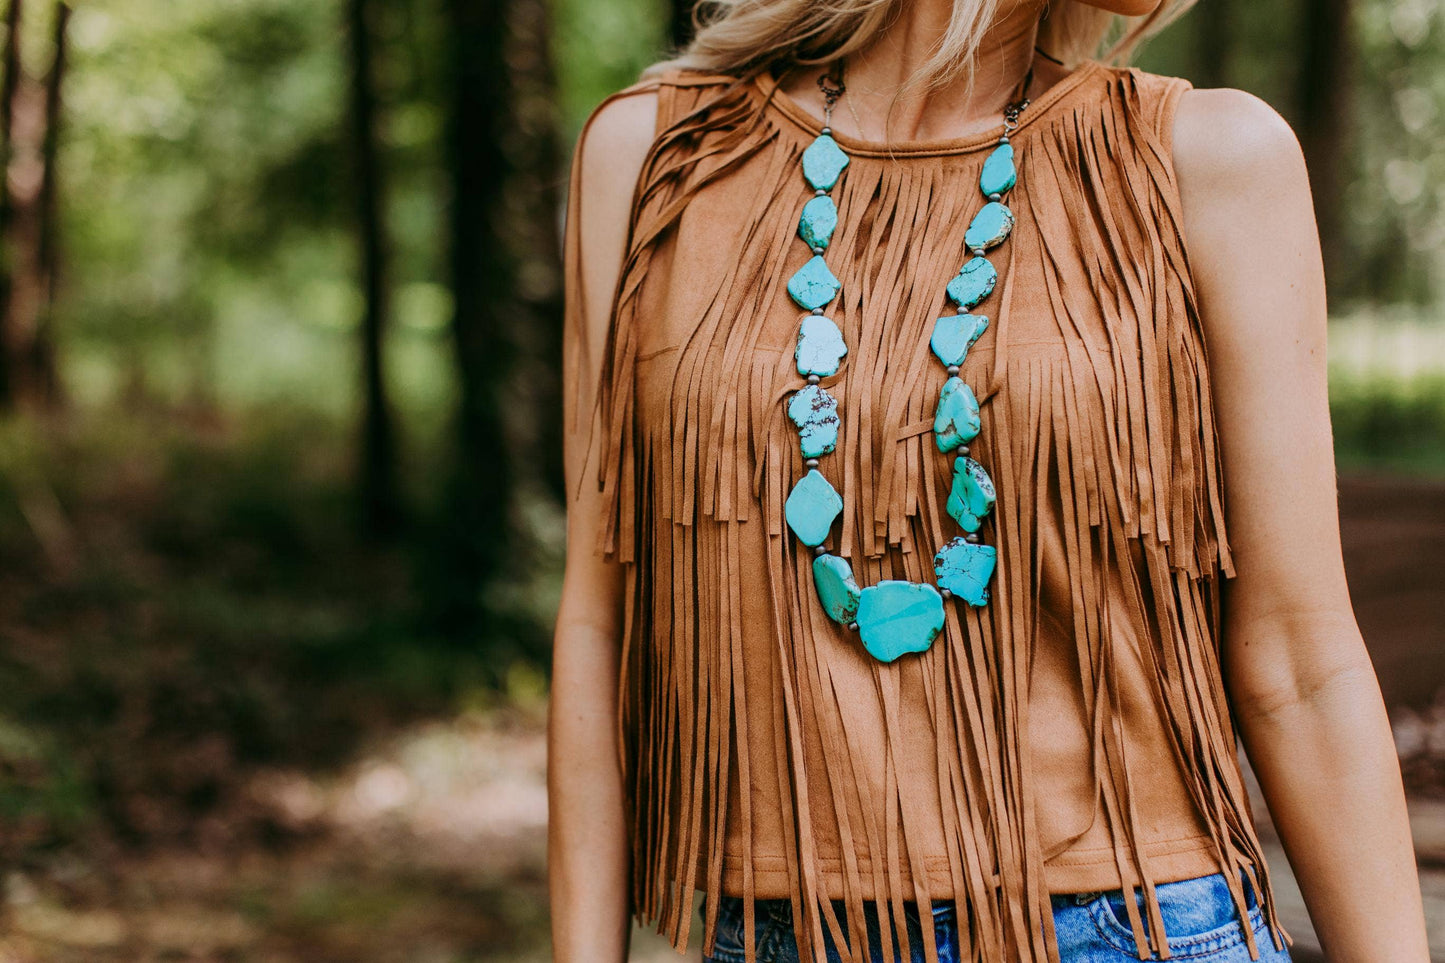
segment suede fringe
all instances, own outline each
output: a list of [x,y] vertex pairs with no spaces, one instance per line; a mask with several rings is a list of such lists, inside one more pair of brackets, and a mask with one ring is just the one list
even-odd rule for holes
[[[1218,658],[1219,576],[1232,576],[1204,343],[1181,232],[1175,178],[1153,118],[1142,116],[1133,72],[1109,74],[1107,95],[1065,104],[1021,133],[1016,237],[1035,231],[1039,243],[1003,247],[990,327],[964,375],[983,401],[983,431],[971,448],[995,479],[998,503],[982,534],[1000,553],[989,606],[948,605],[944,635],[920,660],[938,747],[936,765],[965,960],[1058,963],[1041,843],[1030,829],[1036,800],[1026,744],[1030,666],[1039,619],[1038,522],[1061,501],[1082,697],[1092,728],[1091,773],[1125,890],[1144,894],[1143,914],[1130,899],[1128,921],[1141,955],[1166,952],[1150,860],[1138,843],[1141,816],[1123,755],[1111,620],[1126,616],[1136,628],[1170,735],[1241,920],[1247,919],[1241,870],[1255,891],[1277,947],[1285,944],[1239,771]],[[874,665],[890,754],[885,798],[850,799],[852,739],[833,708],[838,694],[817,646],[841,630],[823,616],[812,587],[811,557],[785,527],[782,504],[804,468],[785,399],[800,383],[789,352],[755,350],[800,251],[793,230],[807,190],[798,171],[802,139],[785,136],[745,79],[677,73],[626,90],[658,93],[659,127],[636,190],[626,259],[618,284],[591,424],[606,506],[599,541],[627,570],[619,737],[634,836],[633,910],[684,951],[689,941],[696,880],[712,895],[721,890],[729,796],[741,799],[741,837],[748,838],[754,775],[742,743],[751,713],[775,714],[776,800],[785,809],[791,896],[802,958],[822,960],[825,932],[849,959],[867,959],[862,893],[870,891],[908,959],[903,902],[932,906],[924,873],[902,870],[923,865],[908,814],[900,807],[892,749],[900,743],[897,666]],[[932,581],[932,552],[958,532],[942,509],[952,467],[933,447],[930,424],[941,376],[926,344],[945,284],[963,261],[963,233],[976,206],[978,153],[965,166],[854,163],[835,190],[840,222],[826,259],[843,286],[830,310],[850,348],[840,373],[821,382],[838,399],[843,433],[822,469],[845,500],[835,551],[850,560],[861,585],[892,577]],[[643,325],[638,309],[651,264],[697,194],[751,164],[762,185],[735,214],[747,229],[686,337],[652,360],[651,379],[666,400],[639,418],[635,382]],[[765,525],[774,638],[771,692],[745,691],[738,635],[744,611],[739,525]],[[1009,349],[1013,281],[1024,271],[1044,278],[1061,344],[1015,357]],[[840,835],[847,929],[819,890],[813,807],[830,807]],[[1146,322],[1108,328],[1106,340],[1084,332],[1074,306],[1088,299]],[[823,738],[832,771],[803,771],[804,739]],[[741,861],[747,933],[753,933],[753,867]],[[580,284],[575,217],[568,220],[568,281]],[[1047,196],[1068,216],[1037,217],[1030,199]],[[702,941],[712,947],[717,905],[707,899]],[[1064,269],[1083,260],[1088,290]],[[938,959],[931,926],[923,926],[928,960]],[[920,234],[938,241],[910,251]]]

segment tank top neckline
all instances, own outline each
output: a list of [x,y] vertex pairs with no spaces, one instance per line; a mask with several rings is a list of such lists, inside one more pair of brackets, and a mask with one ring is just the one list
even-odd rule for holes
[[[995,146],[999,139],[998,131],[994,130],[966,136],[928,140],[899,140],[888,143],[857,138],[834,130],[831,137],[850,155],[870,157],[931,156],[965,153]],[[823,127],[821,120],[782,89],[770,69],[764,68],[753,75],[751,82],[766,106],[771,106],[810,136],[817,136]],[[1034,99],[1021,116],[1017,130],[1021,131],[1040,120],[1071,91],[1104,65],[1098,61],[1086,60]]]

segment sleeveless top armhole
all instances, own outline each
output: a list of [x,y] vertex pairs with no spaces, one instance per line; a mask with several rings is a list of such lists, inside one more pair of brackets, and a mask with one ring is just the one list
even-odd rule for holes
[[[612,299],[601,350],[593,346],[590,335],[596,325],[587,316],[587,300],[581,246],[583,215],[582,180],[583,158],[595,121],[612,104],[640,94],[655,92],[662,96],[668,88],[659,78],[643,79],[604,98],[586,118],[573,145],[565,203],[562,248],[564,295],[562,377],[564,388],[563,428],[569,462],[581,458],[581,464],[568,465],[572,486],[568,494],[569,506],[589,482],[602,489],[605,479],[602,468],[616,443],[608,429],[609,418],[604,399],[612,394],[607,387],[614,375],[614,366],[608,362],[616,349],[616,291]],[[650,138],[655,142],[664,112],[659,108]],[[638,179],[630,205],[635,218]]]
[[[713,136],[709,147],[699,150],[698,145],[708,131],[737,125],[748,109],[748,98],[738,77],[671,68],[610,96],[607,101],[642,90],[655,90],[659,97],[654,139],[640,172],[630,211],[626,252],[613,300],[596,399],[602,448],[595,481],[603,493],[603,512],[598,521],[598,549],[603,555],[624,563],[636,561],[638,514],[635,481],[639,467],[632,376],[638,357],[637,296],[657,244],[680,217],[691,196],[723,174],[746,155],[736,152],[738,135]],[[578,269],[578,252],[568,243],[565,268],[570,278]],[[571,195],[575,198],[578,179],[574,173]]]

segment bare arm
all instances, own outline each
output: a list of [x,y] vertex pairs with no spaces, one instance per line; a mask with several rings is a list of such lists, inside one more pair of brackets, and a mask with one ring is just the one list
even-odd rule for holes
[[1175,163],[1209,355],[1224,468],[1228,518],[1237,576],[1226,588],[1223,634],[1225,677],[1240,733],[1330,963],[1429,963],[1423,914],[1399,768],[1380,690],[1349,601],[1339,537],[1336,486],[1326,387],[1326,309],[1323,271],[1304,161],[1292,132],[1273,110],[1248,94],[1230,90],[1199,90],[1183,95],[1174,126]]
[[623,581],[620,565],[597,554],[595,531],[604,506],[594,480],[598,456],[588,423],[610,319],[611,299],[621,267],[633,189],[652,135],[656,111],[656,94],[640,93],[611,101],[592,117],[573,162],[581,165],[581,191],[568,215],[580,228],[580,286],[568,281],[569,312],[580,321],[568,326],[563,368],[570,374],[581,369],[581,379],[566,378],[565,412],[582,411],[582,431],[568,431],[566,461],[568,492],[580,492],[568,507],[566,566],[555,632],[548,734],[548,867],[554,959],[560,962],[621,963],[628,953],[631,843],[626,822],[617,740],[617,702]]

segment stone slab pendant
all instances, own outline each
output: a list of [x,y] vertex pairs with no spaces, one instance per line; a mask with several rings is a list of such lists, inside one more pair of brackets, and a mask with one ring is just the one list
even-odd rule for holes
[[849,163],[849,159],[831,136],[824,133],[815,139],[802,154],[802,166],[805,178],[814,189],[827,191],[831,190]]
[[815,468],[809,470],[793,488],[785,502],[784,513],[786,521],[797,537],[807,546],[814,547],[821,544],[827,537],[833,523],[842,510],[843,504],[841,497],[821,473]]
[[955,537],[938,551],[935,557],[935,573],[939,586],[973,606],[980,607],[988,603],[989,597],[987,585],[995,569],[997,554],[993,546],[969,541],[963,537]]
[[944,625],[943,597],[932,585],[901,580],[883,580],[862,589],[857,616],[858,629],[865,649],[875,658],[884,662],[892,662],[904,654],[926,651]]
[[997,271],[986,257],[976,256],[965,263],[958,274],[947,284],[946,291],[949,297],[962,309],[967,310],[979,304],[991,294],[997,283]]
[[986,158],[980,177],[980,189],[986,197],[1006,193],[1016,185],[1016,169],[1014,161],[1014,149],[1010,143],[1003,142]]
[[815,374],[824,377],[837,373],[841,359],[847,354],[847,347],[840,330],[835,322],[823,315],[808,314],[803,316],[800,325],[795,353],[797,372],[804,377]]
[[810,311],[824,306],[832,300],[841,287],[841,283],[827,265],[822,256],[816,255],[794,274],[787,284],[788,293],[799,306]]
[[955,461],[951,491],[946,503],[946,510],[966,532],[978,532],[984,517],[991,512],[996,500],[996,493],[991,478],[980,463],[968,456],[959,456]]
[[816,458],[832,452],[835,448],[838,435],[839,419],[837,412],[837,400],[824,389],[816,385],[810,384],[795,393],[788,406],[788,414],[799,430],[801,451],[804,458]]
[[969,386],[958,377],[954,376],[948,379],[941,390],[934,423],[935,438],[939,450],[946,453],[975,438],[981,429],[981,416],[978,402]]
[[945,367],[962,365],[968,350],[987,328],[989,321],[985,315],[958,314],[941,317],[936,320],[930,343],[932,351]]
[[837,225],[837,207],[830,196],[817,196],[805,204],[800,217],[799,234],[810,249],[817,253],[828,246]]
[[1015,217],[1009,208],[999,202],[991,201],[983,206],[974,217],[965,234],[964,243],[973,252],[987,251],[1001,244],[1010,234],[1015,222]]
[[813,574],[815,589],[826,614],[834,621],[846,625],[853,622],[857,615],[861,592],[848,562],[840,556],[824,553],[813,558]]

